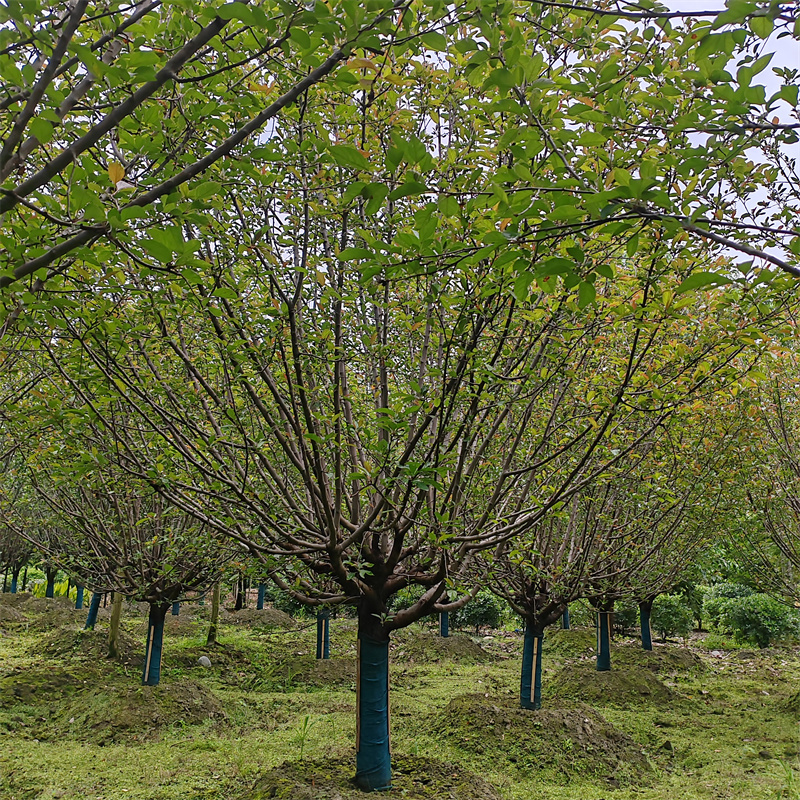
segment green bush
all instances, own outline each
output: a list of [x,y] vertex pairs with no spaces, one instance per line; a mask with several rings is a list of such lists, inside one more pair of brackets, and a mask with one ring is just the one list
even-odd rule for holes
[[693,612],[684,595],[676,594],[662,594],[655,599],[651,612],[651,628],[657,632],[663,641],[672,636],[686,637],[691,630],[693,621]]
[[595,619],[596,613],[586,599],[579,599],[569,604],[570,618],[570,623],[571,627],[589,627],[594,628],[596,623]]
[[769,595],[759,593],[729,600],[726,615],[737,641],[747,641],[763,649],[775,641],[800,636],[800,618],[797,612]]
[[703,612],[710,626],[722,631],[732,631],[732,623],[728,616],[733,601],[753,595],[755,591],[744,584],[728,583],[720,583],[709,588],[705,595],[703,602]]
[[614,608],[614,625],[623,635],[627,629],[638,627],[639,621],[639,612],[638,605],[632,599],[626,599],[616,602]]
[[494,628],[499,627],[503,620],[505,605],[500,599],[487,590],[481,591],[462,608],[451,614],[450,618],[453,628],[474,627],[477,633],[482,626]]

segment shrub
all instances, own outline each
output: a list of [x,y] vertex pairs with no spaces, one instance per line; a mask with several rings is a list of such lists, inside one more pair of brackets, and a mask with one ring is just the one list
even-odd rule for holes
[[614,608],[614,625],[622,634],[627,629],[638,627],[639,621],[639,613],[638,604],[629,599],[616,602]]
[[706,592],[703,604],[703,611],[710,625],[722,631],[732,631],[732,623],[728,616],[732,601],[754,595],[754,590],[745,585],[732,583],[721,583],[713,586]]
[[462,608],[452,614],[451,619],[453,626],[459,628],[469,626],[474,626],[477,633],[482,626],[496,628],[502,623],[504,611],[504,603],[488,590],[481,591]]
[[589,627],[594,628],[596,623],[595,620],[596,613],[586,599],[580,599],[569,604],[570,618],[571,627]]
[[693,614],[691,607],[686,601],[685,596],[678,594],[662,594],[655,599],[651,612],[651,628],[659,634],[663,642],[670,636],[677,636],[686,637],[692,628]]
[[761,648],[767,647],[771,642],[800,635],[800,619],[797,612],[769,595],[759,593],[729,600],[726,614],[736,639],[754,644]]

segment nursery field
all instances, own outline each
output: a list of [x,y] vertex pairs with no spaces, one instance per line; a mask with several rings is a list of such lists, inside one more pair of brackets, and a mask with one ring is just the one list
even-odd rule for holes
[[[361,796],[346,780],[355,770],[355,622],[348,619],[332,619],[330,661],[314,660],[315,632],[312,620],[296,620],[272,609],[224,614],[219,646],[205,647],[205,608],[188,606],[167,621],[161,686],[141,687],[140,670],[146,624],[144,611],[132,605],[124,610],[121,661],[106,659],[107,609],[93,632],[80,631],[85,613],[74,611],[66,600],[0,594],[0,799],[5,800],[256,800],[262,798],[347,798]],[[628,800],[800,798],[798,703],[800,648],[740,649],[715,636],[709,648],[700,634],[684,643],[655,644],[653,653],[642,652],[632,638],[615,640],[611,673],[596,673],[593,660],[594,632],[588,630],[554,631],[544,639],[544,709],[524,712],[517,705],[522,636],[512,631],[489,631],[478,637],[461,632],[444,639],[420,624],[395,636],[391,656],[394,789],[375,797],[534,800]],[[205,654],[211,666],[197,663]]]

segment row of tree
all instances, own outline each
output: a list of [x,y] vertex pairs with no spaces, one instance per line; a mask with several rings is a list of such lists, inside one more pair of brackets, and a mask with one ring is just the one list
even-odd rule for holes
[[[588,597],[597,608],[603,667],[612,604],[623,595],[638,599],[645,623],[652,597],[670,585],[729,513],[741,464],[752,465],[748,530],[783,542],[791,467],[783,474],[784,496],[758,477],[748,408],[765,406],[764,362],[790,349],[799,239],[791,226],[795,187],[784,147],[796,140],[795,123],[773,118],[798,102],[795,76],[784,69],[772,94],[752,81],[771,62],[764,43],[771,34],[794,35],[792,14],[775,5],[735,4],[712,20],[686,18],[654,4],[626,9],[559,4],[397,2],[289,4],[107,3],[101,11],[80,0],[60,14],[33,3],[8,3],[0,59],[6,94],[0,103],[2,251],[3,508],[6,524],[94,589],[136,597],[151,607],[144,682],[156,681],[164,616],[171,604],[215,583],[230,558],[257,558],[263,574],[303,604],[356,606],[359,632],[357,782],[368,790],[389,785],[388,650],[390,633],[432,613],[456,609],[487,581],[526,619],[521,701],[537,707],[542,633],[576,597]],[[773,424],[768,457],[784,457],[779,435],[792,421]],[[797,552],[782,546],[776,554],[784,574]],[[733,267],[729,253],[737,250],[762,260]],[[776,555],[771,544],[761,546],[761,561]]]

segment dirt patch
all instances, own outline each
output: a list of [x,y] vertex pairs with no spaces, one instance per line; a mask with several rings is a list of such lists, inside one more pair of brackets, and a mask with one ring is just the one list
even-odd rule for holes
[[0,605],[0,623],[4,623],[19,624],[27,622],[27,617],[22,612],[11,606],[4,606]]
[[444,638],[424,632],[404,631],[396,633],[390,646],[391,661],[397,662],[416,663],[414,662],[429,663],[433,661],[452,661],[468,663],[482,663],[495,658],[469,637],[462,635],[455,635]]
[[565,658],[574,658],[590,656],[596,651],[596,633],[590,630],[580,629],[555,629],[545,631],[543,639],[543,656],[555,655]]
[[250,609],[243,609],[237,612],[232,612],[225,610],[221,612],[221,620],[229,624],[241,624],[251,626],[263,626],[287,628],[294,628],[298,624],[290,615],[271,607],[266,607],[262,610]]
[[610,671],[598,672],[591,662],[567,666],[554,676],[546,688],[546,694],[557,702],[581,702],[593,705],[613,705],[623,707],[647,705],[656,705],[673,701],[677,698],[676,694],[656,677],[652,671],[640,667],[630,668],[614,668]]
[[[351,758],[325,761],[288,762],[262,775],[253,787],[238,796],[243,800],[265,800],[272,798],[290,800],[363,800],[367,795],[351,783],[355,768]],[[393,759],[392,790],[369,793],[370,798],[404,797],[413,800],[501,800],[501,795],[490,783],[458,766],[429,759],[409,756],[398,756]]]
[[583,705],[566,708],[546,708],[538,711],[522,710],[514,701],[475,694],[457,696],[441,711],[430,717],[430,729],[496,770],[501,763],[526,774],[539,773],[543,768],[552,770],[565,781],[580,774],[623,781],[632,780],[649,771],[649,765],[639,746],[629,737],[615,728],[593,709]]
[[163,728],[173,725],[193,725],[208,721],[221,722],[227,718],[221,702],[205,687],[191,680],[182,679],[178,684],[166,683],[155,687],[130,685],[103,687],[103,691],[87,702],[86,698],[76,698],[63,710],[61,725],[75,731],[76,738],[83,738],[100,745],[131,739],[141,741],[157,738]]

